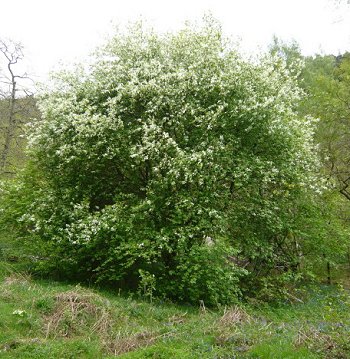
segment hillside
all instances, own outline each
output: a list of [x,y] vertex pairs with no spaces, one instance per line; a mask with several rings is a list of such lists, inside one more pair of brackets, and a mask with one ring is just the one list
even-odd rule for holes
[[203,306],[176,305],[156,299],[150,300],[141,295],[138,299],[122,295],[111,290],[106,291],[82,287],[78,283],[67,284],[33,278],[16,265],[2,260],[0,267],[0,358],[111,358],[116,356],[122,358],[295,358],[350,358],[348,335],[350,324],[350,300],[348,292],[334,287],[322,286],[297,291],[298,298],[291,297],[292,302],[270,307],[261,303],[239,303],[235,306],[210,309]]

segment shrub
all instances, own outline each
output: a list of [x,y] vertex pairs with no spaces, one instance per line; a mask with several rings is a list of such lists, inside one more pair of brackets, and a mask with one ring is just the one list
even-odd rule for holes
[[[223,36],[219,26],[209,19],[199,28],[189,26],[176,34],[158,35],[137,25],[126,34],[118,34],[102,49],[89,69],[59,74],[54,88],[39,101],[43,119],[33,129],[30,136],[31,165],[40,181],[34,186],[20,219],[25,229],[43,241],[48,254],[45,268],[68,276],[113,283],[137,290],[143,273],[152,276],[152,293],[191,302],[202,300],[209,304],[234,302],[240,291],[239,279],[246,271],[239,267],[238,256],[249,261],[251,272],[260,259],[272,269],[277,262],[275,253],[281,242],[289,240],[285,233],[293,218],[289,213],[290,206],[307,192],[315,179],[312,174],[317,165],[316,153],[312,143],[312,120],[298,117],[294,110],[301,94],[296,84],[296,74],[292,75],[281,60],[267,56],[256,62],[250,62],[241,57]],[[281,252],[278,261],[288,263],[290,257]]]

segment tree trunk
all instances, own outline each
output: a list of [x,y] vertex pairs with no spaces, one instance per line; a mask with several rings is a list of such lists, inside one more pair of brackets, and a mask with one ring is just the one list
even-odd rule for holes
[[4,135],[4,142],[3,149],[1,154],[0,163],[0,170],[2,173],[4,172],[8,161],[8,157],[10,150],[12,140],[15,134],[16,126],[15,106],[16,96],[16,82],[10,67],[9,65],[9,70],[12,76],[12,81],[11,85],[12,87],[11,92],[11,96],[9,100],[9,109],[7,125]]

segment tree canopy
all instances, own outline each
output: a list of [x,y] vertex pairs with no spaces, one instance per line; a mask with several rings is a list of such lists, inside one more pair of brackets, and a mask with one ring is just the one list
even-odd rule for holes
[[298,86],[298,70],[276,55],[266,55],[256,62],[245,60],[223,35],[218,24],[208,19],[201,27],[188,26],[175,34],[160,35],[136,25],[126,33],[119,33],[104,47],[99,50],[95,61],[90,68],[59,74],[55,87],[42,98],[40,106],[43,118],[32,130],[30,138],[31,163],[29,173],[22,178],[21,191],[28,191],[28,200],[21,202],[17,211],[23,229],[45,243],[46,258],[45,266],[67,274],[134,288],[141,285],[152,288],[157,294],[186,301],[206,300],[209,304],[233,302],[244,288],[240,278],[256,286],[265,275],[282,267],[281,274],[295,270],[306,253],[319,253],[323,237],[312,228],[320,228],[321,219],[315,217],[317,198],[323,186],[317,175],[319,167],[317,149],[313,143],[314,123],[312,117],[302,116],[296,110],[303,93]]

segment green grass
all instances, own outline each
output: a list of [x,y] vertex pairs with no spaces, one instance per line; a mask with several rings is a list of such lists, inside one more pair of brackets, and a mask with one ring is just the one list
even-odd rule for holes
[[16,269],[7,262],[0,262],[0,358],[111,358],[117,356],[125,359],[148,358],[168,359],[173,358],[331,358],[350,358],[350,345],[348,340],[350,331],[350,298],[348,292],[340,288],[325,286],[309,288],[302,298],[309,298],[302,303],[275,306],[245,304],[240,307],[211,309],[189,306],[181,306],[157,300],[152,303],[145,300],[121,296],[116,292],[91,289],[76,285],[33,279],[22,270]]

